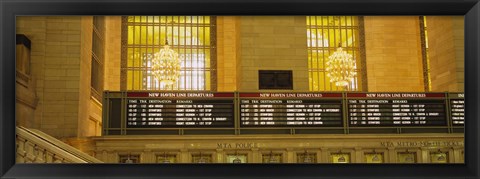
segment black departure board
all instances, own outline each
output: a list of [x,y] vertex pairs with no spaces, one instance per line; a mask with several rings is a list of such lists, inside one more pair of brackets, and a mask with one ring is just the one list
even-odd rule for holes
[[464,93],[450,93],[449,96],[450,102],[450,112],[452,123],[452,125],[457,126],[463,126],[464,124],[464,112],[465,108],[464,99]]
[[438,126],[447,125],[445,102],[445,93],[347,93],[348,122],[349,126],[359,127],[362,126]]
[[240,109],[240,127],[308,127],[331,126],[340,127],[343,125],[342,104],[342,93],[239,93]]
[[461,132],[465,122],[465,108],[464,93],[435,93],[357,92],[332,92],[328,93],[320,92],[224,92],[160,91],[105,91],[103,105],[103,129],[105,135],[118,135],[171,134],[175,135],[204,134],[211,134],[288,133],[295,132],[308,134],[313,133],[357,133],[386,132],[414,133],[419,131],[438,132],[450,131]]
[[233,127],[234,123],[234,93],[208,93],[196,92],[192,93],[184,92],[164,92],[160,93],[156,92],[128,92],[126,102],[126,124],[127,128],[187,128],[210,127]]

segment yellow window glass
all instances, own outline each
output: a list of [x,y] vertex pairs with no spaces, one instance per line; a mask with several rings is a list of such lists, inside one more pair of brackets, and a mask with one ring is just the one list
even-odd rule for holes
[[[122,64],[122,70],[126,73],[122,73],[127,80],[127,90],[212,90],[211,78],[216,77],[212,72],[216,67],[212,65],[215,60],[215,52],[211,49],[215,49],[215,42],[211,40],[211,36],[215,34],[215,17],[209,16],[129,16],[123,18],[123,25],[126,30],[124,37],[127,43],[124,51],[123,51],[126,62]],[[179,80],[172,87],[166,89],[161,87],[157,79],[151,74],[153,54],[163,48],[167,41],[170,47],[178,54],[181,65]]]
[[[356,63],[356,66],[359,67],[358,63],[360,63],[358,35],[359,28],[358,17],[354,16],[306,16],[307,36],[308,59],[309,77],[309,89],[312,91],[338,91],[347,90],[342,87],[335,86],[335,83],[330,82],[330,79],[325,75],[327,59],[336,51],[340,45],[347,53],[351,54]],[[350,83],[347,88],[350,91],[360,91],[359,80],[359,75],[357,75]],[[359,68],[356,68],[357,74],[359,74]]]

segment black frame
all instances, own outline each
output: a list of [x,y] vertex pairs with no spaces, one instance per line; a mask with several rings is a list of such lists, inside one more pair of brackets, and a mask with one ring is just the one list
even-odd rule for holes
[[[0,85],[0,107],[0,137],[1,143],[0,160],[0,178],[25,178],[36,177],[49,178],[58,177],[62,178],[73,177],[83,178],[102,177],[111,178],[115,177],[130,178],[148,177],[181,178],[193,177],[220,178],[249,178],[272,177],[295,178],[307,177],[312,178],[350,178],[354,177],[377,178],[393,177],[398,178],[466,178],[471,179],[479,177],[479,135],[478,128],[480,92],[478,88],[479,84],[480,68],[478,61],[480,45],[480,5],[477,0],[335,0],[231,0],[227,2],[220,0],[206,0],[202,1],[188,0],[162,0],[155,2],[148,0],[87,1],[83,0],[17,0],[13,1],[0,1],[1,18],[0,23],[1,32],[0,41],[2,45],[0,49],[1,58],[0,67],[1,76]],[[300,164],[286,164],[270,165],[258,164],[238,165],[216,164],[197,165],[193,164],[158,165],[130,165],[108,164],[91,165],[79,164],[51,164],[47,165],[29,164],[15,164],[15,83],[15,16],[26,15],[152,15],[160,12],[164,15],[267,15],[310,15],[314,14],[331,15],[465,15],[465,64],[465,71],[466,115],[467,121],[465,143],[466,157],[465,164],[447,164],[443,165],[425,164],[366,165],[362,164],[335,165],[327,164],[306,165]]]
[[[293,90],[293,79],[292,70],[259,70],[258,73],[259,90],[269,90],[267,89],[274,90]],[[286,82],[286,84],[280,84],[280,79],[280,75],[285,76],[286,76],[287,80],[285,81],[281,81],[282,82]],[[268,83],[273,83],[274,84],[270,84]]]

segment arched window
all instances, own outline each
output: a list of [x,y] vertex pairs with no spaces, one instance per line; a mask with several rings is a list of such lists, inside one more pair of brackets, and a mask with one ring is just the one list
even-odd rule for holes
[[122,85],[122,90],[160,90],[160,84],[154,77],[151,72],[152,58],[154,53],[158,52],[165,44],[167,39],[171,49],[175,50],[179,55],[181,63],[181,72],[176,84],[173,85],[172,90],[216,90],[214,79],[216,66],[215,52],[215,17],[207,16],[128,16],[122,18]]
[[339,87],[332,83],[326,74],[326,64],[328,57],[336,51],[340,44],[346,52],[352,55],[356,63],[357,75],[351,82],[346,90],[351,91],[356,91],[367,90],[362,88],[362,76],[365,76],[365,71],[362,72],[365,63],[361,63],[364,59],[364,54],[361,49],[364,44],[360,38],[360,33],[362,26],[361,17],[353,16],[306,16],[307,30],[308,63],[309,83],[309,91],[341,91],[345,90],[343,87]]

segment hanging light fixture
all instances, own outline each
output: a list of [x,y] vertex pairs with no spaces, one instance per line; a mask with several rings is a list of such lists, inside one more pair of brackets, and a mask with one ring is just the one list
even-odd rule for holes
[[159,52],[155,53],[152,62],[152,72],[153,76],[157,79],[160,84],[160,86],[166,89],[172,88],[178,79],[180,75],[180,70],[181,66],[178,53],[171,49],[168,43],[168,40],[166,40],[165,44]]
[[199,158],[198,163],[206,163],[206,161],[203,157],[201,151],[200,153],[200,160]]
[[337,154],[341,156],[337,159],[338,164],[339,163],[346,163],[346,158],[344,156],[345,154],[340,150]]
[[439,161],[445,161],[446,159],[442,154],[436,159]]
[[373,149],[374,156],[372,158],[372,162],[381,162],[380,158],[378,156],[376,151],[374,150]]
[[233,161],[233,163],[242,163],[242,160],[238,157],[237,150],[235,153],[235,157],[236,157]]
[[167,156],[166,152],[164,152],[164,155],[162,163],[170,163],[170,161]]
[[311,158],[307,151],[306,149],[305,149],[303,161],[305,163],[312,163],[312,156]]
[[335,52],[331,55],[329,57],[326,63],[326,71],[327,75],[330,79],[330,82],[335,83],[336,86],[343,87],[346,89],[351,80],[352,81],[356,74],[355,69],[356,71],[356,66],[351,54],[349,54],[342,49],[341,43],[342,39],[340,18],[338,18],[339,30],[340,42]]
[[130,154],[128,154],[127,159],[126,158],[125,163],[133,163],[133,161],[130,157]]
[[443,152],[439,149],[437,153],[437,157],[438,155],[437,160],[439,161],[443,161],[441,162],[446,161],[446,157],[445,156],[443,156],[447,154]]
[[405,159],[406,162],[414,162],[414,160],[412,156],[410,155],[408,155]]
[[272,163],[278,163],[277,159],[276,161],[274,154],[273,156],[273,151],[271,151],[269,157],[269,161],[267,162]]
[[407,148],[406,155],[407,153],[407,157],[405,159],[406,162],[415,162],[414,155],[416,154],[413,152],[409,152]]
[[354,61],[351,55],[344,51],[340,43],[339,46],[335,52],[330,56],[329,57],[326,63],[327,67],[326,68],[327,75],[330,79],[330,82],[335,83],[336,86],[347,87],[350,82],[351,81],[352,81],[356,74],[356,66]]

